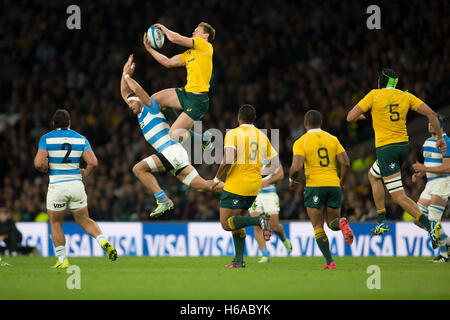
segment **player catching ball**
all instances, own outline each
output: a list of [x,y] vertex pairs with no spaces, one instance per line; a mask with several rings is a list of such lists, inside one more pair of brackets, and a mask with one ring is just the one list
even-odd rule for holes
[[[167,110],[166,115],[169,120],[173,121],[169,134],[172,139],[179,140],[184,137],[186,133],[184,130],[190,130],[193,126],[195,121],[200,121],[209,109],[209,97],[208,95],[213,67],[212,56],[213,58],[213,47],[211,44],[215,37],[215,29],[209,24],[202,21],[194,31],[191,37],[186,37],[168,29],[164,25],[158,24],[153,25],[156,28],[160,28],[169,41],[189,49],[183,53],[169,58],[152,48],[148,41],[147,34],[145,32],[143,42],[146,49],[153,57],[157,61],[166,68],[180,67],[185,66],[187,71],[187,83],[185,87],[165,89],[154,94],[150,97],[155,100],[163,109],[167,107],[183,111],[178,117],[174,110]],[[202,136],[202,147],[205,148],[211,144],[211,136],[209,133]]]

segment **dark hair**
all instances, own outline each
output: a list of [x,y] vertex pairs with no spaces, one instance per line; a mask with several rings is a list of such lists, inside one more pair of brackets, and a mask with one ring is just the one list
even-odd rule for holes
[[252,123],[255,121],[256,117],[256,111],[254,107],[252,105],[248,104],[243,104],[245,105],[241,105],[239,109],[239,113],[240,119],[246,123]]
[[204,33],[207,33],[209,35],[208,38],[208,42],[210,42],[211,43],[215,38],[216,31],[215,30],[211,25],[205,22],[202,22],[198,25],[202,27],[203,27]]
[[57,109],[53,117],[53,124],[55,129],[62,128],[68,128],[69,126],[70,119],[70,115],[68,111],[64,109]]
[[[384,68],[380,74],[378,79],[378,83],[379,89],[384,88],[386,88],[391,77],[392,78],[396,78],[398,82],[398,74],[393,70],[388,68]],[[396,81],[395,84],[393,85],[394,89],[397,83]]]
[[320,112],[316,110],[312,109],[307,112],[306,113],[304,117],[305,120],[309,127],[310,126],[312,128],[316,128],[320,127],[322,119],[322,116]]

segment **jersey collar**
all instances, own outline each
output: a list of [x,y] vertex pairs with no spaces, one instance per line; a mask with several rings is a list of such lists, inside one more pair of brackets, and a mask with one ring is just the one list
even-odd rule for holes
[[254,127],[254,125],[252,124],[242,124],[239,126],[250,127]]
[[319,132],[323,130],[319,128],[316,128],[308,130],[308,132]]

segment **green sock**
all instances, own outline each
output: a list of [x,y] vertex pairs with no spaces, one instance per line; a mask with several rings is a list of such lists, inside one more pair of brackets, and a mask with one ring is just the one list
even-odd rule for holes
[[228,223],[231,229],[234,230],[240,229],[249,226],[259,226],[259,218],[258,216],[254,217],[250,216],[233,216],[228,219]]
[[245,229],[242,228],[237,230],[232,231],[233,240],[235,249],[235,257],[233,261],[238,262],[242,262],[243,260],[244,251],[245,247],[245,241],[246,233]]
[[161,113],[163,113],[167,120],[171,121],[172,123],[175,122],[178,117],[178,115],[176,111],[172,108],[167,108]]
[[386,220],[386,209],[384,208],[380,210],[377,210],[377,223],[381,223]]
[[285,234],[279,235],[277,232],[277,234],[282,242],[283,242],[287,239],[286,238]]
[[329,242],[323,228],[319,228],[314,230],[315,236],[316,241],[322,253],[326,260],[326,263],[329,264],[333,261],[330,251],[329,246]]
[[340,230],[339,222],[339,218],[337,218],[333,220],[329,225],[330,229],[334,231],[336,231]]
[[428,218],[425,214],[421,213],[418,217],[418,219],[417,219],[422,225],[427,232],[431,231],[431,227],[430,222]]

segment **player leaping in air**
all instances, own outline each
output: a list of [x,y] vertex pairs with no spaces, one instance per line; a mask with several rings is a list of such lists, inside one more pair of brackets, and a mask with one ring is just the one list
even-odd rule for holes
[[[375,143],[379,172],[383,179],[384,183],[394,202],[398,204],[418,221],[428,232],[433,244],[433,248],[437,248],[439,241],[440,222],[431,222],[414,201],[405,194],[402,183],[401,174],[401,166],[407,159],[409,151],[409,139],[406,126],[406,115],[410,109],[427,117],[436,135],[436,148],[445,154],[446,146],[439,123],[438,119],[431,108],[412,94],[396,89],[398,74],[393,69],[383,69],[378,79],[378,89],[371,90],[347,115],[348,122],[366,118],[362,114],[370,110],[372,115],[373,126],[375,133]],[[380,234],[388,229],[385,219],[386,211],[380,210],[377,226],[370,233],[375,234]]]
[[[207,181],[202,178],[193,166],[189,163],[188,154],[181,144],[170,138],[169,133],[170,129],[167,121],[161,111],[159,104],[152,98],[148,94],[132,77],[135,67],[133,60],[133,55],[130,55],[128,60],[124,66],[121,81],[121,94],[123,99],[132,111],[137,116],[140,127],[146,140],[157,152],[136,164],[133,168],[133,172],[138,179],[154,194],[157,203],[157,207],[149,216],[153,218],[160,215],[174,206],[173,202],[169,199],[159,185],[153,173],[158,172],[170,171],[175,176],[183,183],[201,192],[210,191],[213,183],[211,180]],[[223,183],[215,187],[213,192],[220,192],[223,187]]]
[[[187,70],[187,82],[186,87],[165,89],[154,94],[150,97],[155,100],[163,109],[167,107],[172,108],[165,111],[168,119],[173,122],[169,133],[171,138],[180,140],[180,129],[190,130],[193,126],[195,121],[200,121],[209,109],[209,97],[208,95],[213,67],[212,56],[213,58],[213,48],[211,44],[215,37],[215,29],[209,24],[202,21],[194,31],[191,38],[183,36],[171,30],[160,24],[155,24],[154,28],[160,28],[170,42],[190,49],[182,53],[169,58],[152,48],[147,39],[147,33],[144,33],[144,37],[143,42],[146,49],[153,57],[157,61],[162,65],[167,68],[181,67],[185,66]],[[202,147],[205,148],[211,144],[211,135],[207,131],[202,138]],[[183,111],[177,118],[177,114],[173,109]]]

